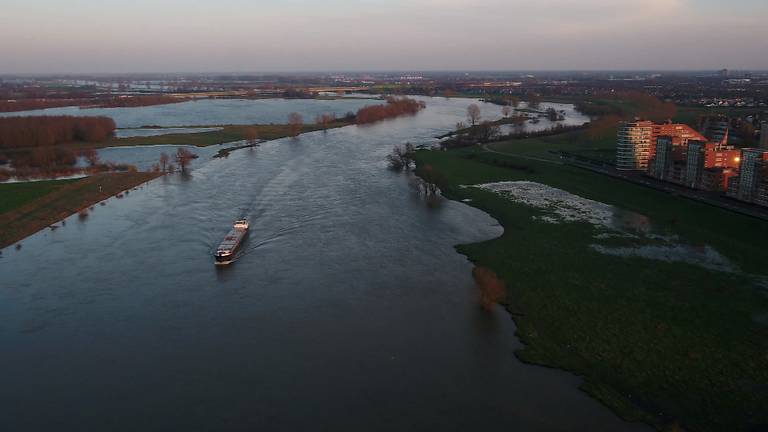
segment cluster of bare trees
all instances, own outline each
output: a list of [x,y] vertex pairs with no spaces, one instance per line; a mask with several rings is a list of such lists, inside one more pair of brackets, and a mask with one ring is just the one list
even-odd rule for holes
[[105,99],[95,100],[95,106],[100,107],[135,107],[170,104],[184,102],[184,99],[165,95],[145,95],[141,96],[115,97]]
[[414,185],[419,191],[422,194],[429,199],[439,198],[441,189],[446,185],[445,177],[441,174],[430,165],[425,165],[425,166],[417,168],[416,173],[418,176]]
[[255,127],[249,127],[245,129],[243,135],[245,140],[247,144],[251,145],[255,145],[257,143],[258,139],[258,131]]
[[552,122],[564,120],[564,116],[558,112],[555,108],[551,107],[550,107],[545,110],[545,112],[548,120],[552,121]]
[[472,103],[467,108],[467,117],[471,125],[471,126],[475,126],[479,121],[481,117],[481,111],[479,105]]
[[538,110],[543,100],[541,96],[540,95],[535,93],[530,93],[532,94],[527,95],[527,100],[528,108],[535,110]]
[[413,154],[415,150],[414,146],[411,143],[407,143],[403,146],[395,145],[391,154],[387,155],[387,160],[389,168],[395,171],[409,170],[413,165]]
[[336,120],[336,113],[324,113],[316,115],[315,123],[320,126],[321,126],[323,130],[327,130],[330,124],[334,123]]
[[14,117],[0,118],[0,148],[13,148],[51,146],[74,141],[95,142],[101,142],[112,136],[116,127],[115,123],[111,118],[103,117],[44,116],[31,116],[29,117]]
[[304,120],[302,115],[295,112],[291,112],[288,116],[288,123],[290,131],[291,136],[295,137],[299,135],[303,130]]
[[187,149],[182,147],[179,147],[176,152],[175,159],[178,166],[182,172],[186,172],[187,168],[193,159],[197,158],[198,156]]
[[484,121],[475,127],[472,132],[472,138],[477,141],[482,143],[486,143],[494,140],[498,138],[501,134],[500,127],[496,124],[488,121]]
[[174,157],[176,164],[171,163],[171,156],[164,152],[161,153],[158,163],[153,166],[153,172],[171,173],[176,171],[176,167],[178,166],[182,173],[186,173],[189,165],[193,159],[197,158],[197,155],[185,148],[179,147]]
[[356,115],[356,120],[358,124],[364,124],[371,123],[389,118],[393,118],[405,115],[414,115],[427,106],[424,102],[406,97],[388,97],[385,104],[368,106],[361,108]]

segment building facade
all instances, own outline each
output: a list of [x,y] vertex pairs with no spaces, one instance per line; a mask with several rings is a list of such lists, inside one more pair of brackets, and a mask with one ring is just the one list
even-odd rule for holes
[[654,156],[649,163],[648,172],[650,176],[662,180],[668,181],[671,176],[671,171],[673,160],[673,138],[669,136],[661,136],[657,138],[656,144],[656,148]]
[[713,116],[708,116],[702,117],[700,129],[708,141],[727,146],[729,138],[730,121],[727,116],[719,115],[715,115]]
[[765,189],[768,178],[765,171],[768,171],[768,150],[756,148],[744,148],[741,153],[741,159],[738,188],[736,196],[739,200],[749,202],[759,201],[761,191]]
[[655,155],[657,141],[660,136],[666,136],[671,137],[673,147],[678,146],[685,148],[690,140],[707,141],[704,136],[687,125],[670,123],[658,124],[651,121],[639,121],[623,122],[619,125],[617,140],[616,167],[621,170],[634,170],[647,171],[650,161]]
[[696,188],[699,186],[705,165],[706,155],[706,142],[700,141],[690,141],[687,148],[686,169],[686,173],[684,181],[685,186],[692,188]]

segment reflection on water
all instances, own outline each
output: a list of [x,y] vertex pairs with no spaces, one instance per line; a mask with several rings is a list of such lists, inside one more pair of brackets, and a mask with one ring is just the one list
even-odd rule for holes
[[[432,210],[413,197],[406,176],[387,171],[384,159],[395,143],[427,143],[462,119],[469,100],[428,99],[428,108],[416,116],[388,121],[365,128],[349,127],[264,144],[259,148],[200,164],[189,176],[167,175],[89,212],[84,223],[69,223],[55,231],[45,230],[25,240],[23,250],[5,249],[0,257],[0,333],[2,384],[0,391],[0,422],[6,430],[525,430],[554,431],[591,430],[648,430],[642,426],[625,423],[577,389],[580,380],[568,373],[520,364],[513,353],[522,346],[515,340],[513,323],[505,311],[479,309],[470,264],[452,246],[499,236],[502,230],[487,214],[451,200]],[[251,233],[236,264],[216,271],[211,252],[237,217],[246,214],[251,219]]]

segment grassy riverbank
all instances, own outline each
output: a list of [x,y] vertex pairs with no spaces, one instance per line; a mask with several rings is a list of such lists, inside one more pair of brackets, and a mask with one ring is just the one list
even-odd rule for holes
[[[546,151],[550,149],[593,151],[600,148],[572,141],[574,135],[502,143],[519,151],[521,156],[500,155],[477,148],[446,151],[419,151],[416,156],[420,168],[430,164],[442,180],[445,195],[452,199],[471,199],[471,204],[493,215],[506,229],[501,238],[456,248],[477,264],[492,268],[508,285],[507,307],[518,325],[518,335],[527,346],[517,354],[523,361],[570,370],[585,377],[583,389],[627,419],[647,422],[663,430],[679,424],[693,431],[745,430],[756,424],[768,424],[768,304],[766,293],[751,275],[767,276],[768,251],[756,240],[768,238],[768,223],[616,180],[559,163]],[[678,236],[681,243],[715,248],[741,270],[736,273],[717,272],[691,264],[601,254],[589,246],[595,243],[596,227],[580,222],[552,224],[536,218],[545,212],[479,189],[460,186],[504,180],[527,180],[546,184],[588,198],[646,215],[665,233]]]
[[[258,140],[273,140],[288,137],[294,134],[293,126],[286,124],[258,124],[254,125],[222,125],[200,126],[189,126],[189,128],[200,128],[217,127],[219,130],[196,133],[177,133],[153,136],[119,138],[115,137],[101,142],[86,142],[78,141],[57,145],[63,147],[75,151],[91,148],[97,148],[127,146],[158,145],[189,145],[203,147],[245,140],[247,139],[249,130],[255,131]],[[5,154],[11,158],[22,157],[36,149],[29,146],[11,149],[5,149]],[[340,119],[328,124],[325,129],[330,129],[347,126],[355,123],[354,120]],[[322,130],[322,125],[314,124],[301,125],[300,134]]]
[[159,176],[159,173],[128,172],[124,173],[98,174],[84,179],[0,184],[0,249],[9,246],[38,231],[98,202],[142,184]]
[[[247,132],[250,128],[255,131],[260,140],[273,140],[291,136],[294,132],[291,125],[285,124],[274,124],[260,125],[228,125],[206,126],[204,127],[220,127],[220,130],[197,133],[179,133],[144,137],[112,138],[98,147],[171,144],[182,144],[202,147],[244,140],[247,138]],[[314,132],[323,129],[322,125],[314,124],[306,124],[301,126],[300,133]],[[327,129],[331,129],[351,125],[355,122],[341,119],[328,124]]]

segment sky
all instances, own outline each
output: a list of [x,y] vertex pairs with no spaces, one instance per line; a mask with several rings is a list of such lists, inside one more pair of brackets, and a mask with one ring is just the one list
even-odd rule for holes
[[768,0],[359,0],[355,1],[325,0],[0,0],[0,74],[29,73],[231,72],[491,70],[700,70],[731,69],[768,70]]

